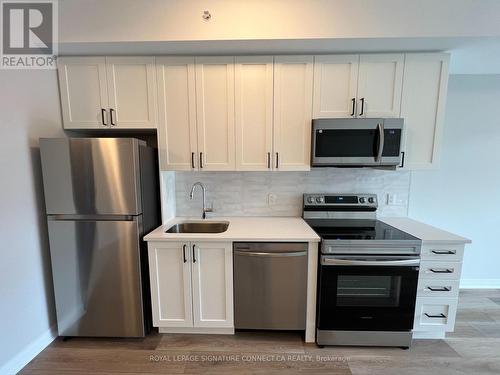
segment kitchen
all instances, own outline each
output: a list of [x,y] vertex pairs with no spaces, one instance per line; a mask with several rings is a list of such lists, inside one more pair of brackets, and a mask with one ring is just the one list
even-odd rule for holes
[[[482,151],[490,154],[484,165],[495,162],[495,148],[486,146],[498,136],[489,128],[471,134],[458,126],[477,117],[498,93],[496,74],[458,74],[467,60],[446,41],[438,48],[424,38],[421,46],[376,40],[370,49],[360,39],[347,48],[326,47],[317,40],[304,48],[294,45],[219,41],[214,38],[195,47],[188,42],[167,53],[174,44],[131,42],[124,43],[61,42],[57,71],[39,81],[31,93],[16,94],[20,103],[30,99],[39,116],[21,119],[42,124],[30,144],[39,232],[46,246],[40,261],[46,271],[41,276],[40,306],[46,305],[49,330],[33,342],[29,350],[16,349],[4,372],[40,373],[50,366],[62,371],[175,372],[203,371],[216,362],[230,371],[286,370],[292,361],[256,359],[258,353],[336,357],[329,361],[298,359],[291,368],[344,373],[383,372],[396,363],[399,373],[409,370],[398,359],[425,356],[439,370],[443,360],[455,371],[472,356],[481,372],[494,371],[499,365],[486,354],[463,355],[465,345],[496,344],[498,283],[484,229],[476,230],[468,215],[483,212],[475,201],[491,194],[486,186],[495,186],[495,177],[472,167]],[[214,11],[195,11],[201,25],[217,24],[226,14],[214,5]],[[125,363],[111,364],[99,359],[94,367],[78,363],[83,355],[92,360],[105,353],[117,355]],[[145,359],[149,356],[201,354],[178,361]],[[66,16],[77,10],[90,17],[77,3],[59,6]],[[76,34],[81,26],[74,18],[70,29],[63,18],[59,23]],[[365,356],[383,357],[387,364],[369,363]],[[58,114],[52,116],[42,107],[50,101]],[[480,142],[485,146],[470,146],[464,140]],[[467,185],[469,172],[478,185]],[[5,123],[19,122],[14,113]],[[116,38],[110,25],[106,38]],[[56,361],[65,352],[67,364]],[[44,85],[51,87],[51,94],[43,94]],[[481,123],[494,124],[482,114]],[[206,359],[219,353],[222,360]],[[486,225],[495,225],[494,214]],[[244,38],[235,31],[232,39]]]

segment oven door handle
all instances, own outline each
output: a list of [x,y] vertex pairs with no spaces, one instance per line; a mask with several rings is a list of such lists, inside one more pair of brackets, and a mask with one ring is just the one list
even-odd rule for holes
[[420,259],[415,259],[393,260],[383,260],[379,261],[371,260],[368,261],[364,260],[360,260],[344,259],[323,257],[321,261],[321,265],[331,265],[354,266],[419,266],[420,262]]

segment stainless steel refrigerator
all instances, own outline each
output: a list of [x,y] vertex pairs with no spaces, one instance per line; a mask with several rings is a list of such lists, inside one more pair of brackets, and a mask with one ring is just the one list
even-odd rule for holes
[[151,318],[146,247],[141,237],[159,224],[159,207],[156,153],[142,141],[132,138],[41,138],[40,145],[43,177],[58,328],[59,336],[141,337],[148,333]]

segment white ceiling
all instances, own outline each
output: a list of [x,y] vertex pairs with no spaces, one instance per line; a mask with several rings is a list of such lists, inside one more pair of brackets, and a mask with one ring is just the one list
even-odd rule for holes
[[[452,53],[451,72],[455,74],[500,74],[500,0],[318,0],[150,0],[146,1],[126,0],[65,0],[59,2],[59,55],[90,54],[257,54],[374,52],[405,51],[448,51]],[[201,16],[204,10],[209,10],[212,15],[211,21],[204,21]]]

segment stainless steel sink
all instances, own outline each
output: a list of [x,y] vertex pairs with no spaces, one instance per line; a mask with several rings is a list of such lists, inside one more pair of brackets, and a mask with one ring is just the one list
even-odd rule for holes
[[195,221],[191,222],[183,222],[173,225],[165,232],[170,233],[222,233],[226,231],[229,225],[229,221],[222,221],[218,222],[212,221]]

